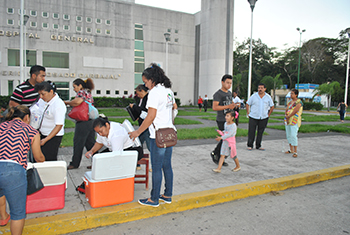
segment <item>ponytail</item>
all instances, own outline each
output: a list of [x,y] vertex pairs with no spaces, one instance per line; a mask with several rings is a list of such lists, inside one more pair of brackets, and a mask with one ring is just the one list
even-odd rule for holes
[[10,107],[7,115],[6,116],[6,121],[8,121],[12,120],[17,117],[23,120],[26,115],[29,115],[30,118],[30,112],[29,108],[23,105],[20,105],[15,107]]

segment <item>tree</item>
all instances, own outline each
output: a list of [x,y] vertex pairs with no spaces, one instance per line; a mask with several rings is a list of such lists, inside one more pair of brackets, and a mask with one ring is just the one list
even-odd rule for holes
[[273,99],[275,106],[276,104],[275,95],[276,89],[280,88],[283,84],[282,78],[281,80],[280,77],[281,74],[279,74],[274,77],[274,78],[270,76],[266,76],[260,81],[266,85],[267,90],[273,90]]
[[241,95],[240,90],[241,86],[243,85],[242,80],[242,74],[238,74],[233,76],[233,79],[232,83],[233,83],[232,91],[236,91],[238,95]]
[[337,90],[340,89],[340,85],[339,82],[335,81],[331,82],[329,82],[321,84],[316,90],[315,96],[314,94],[313,98],[317,95],[325,95],[327,96],[327,100],[328,106],[327,104],[328,111],[329,113],[330,104],[331,100],[331,96],[334,95]]

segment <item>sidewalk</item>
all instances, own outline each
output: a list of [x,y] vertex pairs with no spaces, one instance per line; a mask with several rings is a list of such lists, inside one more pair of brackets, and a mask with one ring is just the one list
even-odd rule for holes
[[[230,166],[222,168],[222,173],[215,173],[211,170],[216,167],[209,155],[216,144],[216,140],[202,140],[180,141],[173,151],[174,195],[172,204],[162,204],[157,208],[141,206],[137,203],[137,199],[149,197],[151,190],[145,191],[145,184],[135,184],[134,201],[120,205],[94,209],[90,206],[83,195],[76,192],[75,187],[82,183],[82,177],[87,170],[85,166],[92,165],[84,156],[80,168],[68,171],[68,187],[66,191],[65,205],[64,209],[27,215],[26,224],[23,234],[61,234],[140,219],[201,207],[232,200],[300,186],[343,176],[350,175],[350,159],[348,155],[350,148],[347,144],[350,140],[350,136],[334,133],[306,134],[299,134],[298,158],[294,158],[290,155],[282,153],[288,149],[284,131],[265,129],[269,135],[263,137],[263,146],[267,151],[254,150],[250,151],[246,150],[246,137],[237,138],[237,151],[242,170],[236,173],[230,170],[235,167],[232,159],[226,159]],[[60,149],[58,159],[70,162],[72,154],[72,147]],[[9,234],[9,225],[0,228],[0,234]],[[241,124],[239,128],[246,128],[247,124]],[[150,178],[150,189],[152,187]]]

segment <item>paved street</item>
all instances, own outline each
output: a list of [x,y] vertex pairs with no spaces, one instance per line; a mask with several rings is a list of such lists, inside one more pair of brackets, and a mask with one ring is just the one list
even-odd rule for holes
[[271,193],[193,210],[177,213],[169,214],[142,220],[100,228],[93,229],[69,234],[78,235],[110,235],[114,234],[139,235],[139,234],[146,235],[150,234],[157,235],[165,234],[170,235],[185,234],[235,234],[239,235],[252,234],[286,234],[290,235],[297,234],[320,235],[333,234],[350,234],[350,176],[327,181],[311,185],[290,189],[273,194]]

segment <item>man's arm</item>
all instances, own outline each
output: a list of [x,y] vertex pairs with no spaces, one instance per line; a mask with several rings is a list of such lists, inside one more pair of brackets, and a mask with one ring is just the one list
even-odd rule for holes
[[246,102],[246,111],[248,117],[250,112],[250,107]]
[[19,105],[20,105],[20,104],[12,100],[10,100],[9,103],[9,107],[15,107]]
[[228,105],[219,105],[219,101],[213,101],[213,110],[216,111],[221,111],[227,109],[234,109],[235,105],[236,104],[232,103]]
[[271,106],[268,114],[268,116],[269,118],[274,109],[274,106]]

